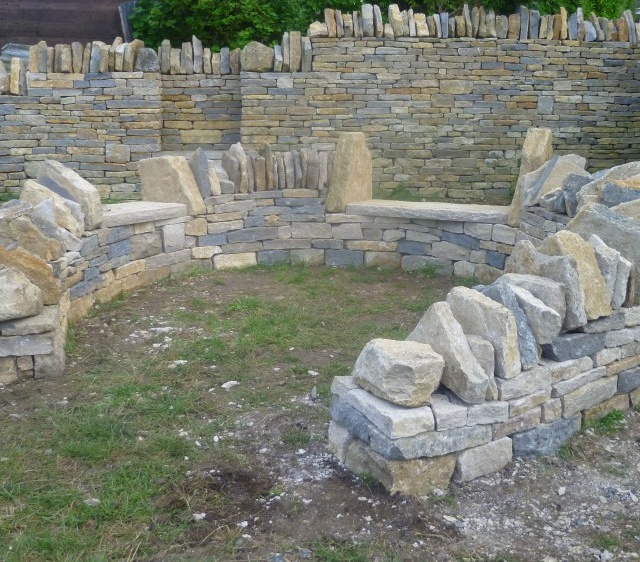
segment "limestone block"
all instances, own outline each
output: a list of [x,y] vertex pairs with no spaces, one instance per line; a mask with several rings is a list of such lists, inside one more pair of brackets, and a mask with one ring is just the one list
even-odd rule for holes
[[444,359],[445,363],[441,383],[468,403],[481,403],[485,400],[488,384],[488,375],[482,368],[472,352],[462,327],[455,318],[447,302],[437,302],[430,306],[417,326],[406,340],[427,344]]
[[[539,168],[547,161],[551,158],[553,152],[552,141],[553,136],[551,130],[547,128],[529,128],[522,149],[519,178]],[[518,227],[522,211],[522,201],[520,189],[517,184],[511,206],[508,221],[509,226]],[[508,24],[511,30],[511,17]]]
[[161,157],[144,159],[140,161],[138,167],[142,185],[141,195],[144,201],[152,201],[172,203],[182,203],[187,205],[188,213],[192,215],[206,214],[206,207],[187,159],[181,156],[163,156]]
[[488,341],[476,335],[471,334],[466,337],[472,352],[488,377],[491,384],[495,371],[495,352],[492,344]]
[[453,479],[459,482],[467,482],[483,476],[497,472],[509,464],[512,460],[513,455],[512,448],[512,441],[508,436],[503,438],[462,452],[458,455]]
[[551,374],[548,368],[540,366],[522,373],[516,377],[511,379],[495,379],[498,387],[500,400],[510,400],[534,393],[551,387]]
[[398,405],[413,407],[429,405],[431,393],[439,386],[444,367],[444,360],[428,345],[410,341],[399,341],[380,339],[374,339],[367,344],[356,361],[353,371],[354,381],[363,388],[383,399]]
[[326,22],[316,22],[311,23],[308,30],[307,35],[310,39],[315,38],[321,38],[329,36],[329,31]]
[[22,96],[27,95],[27,62],[14,56],[11,60],[10,72],[9,91],[12,95],[17,95]]
[[479,405],[471,406],[468,410],[467,425],[471,426],[478,425],[482,425],[507,422],[509,418],[509,403],[505,401],[492,401]]
[[552,396],[554,398],[560,397],[570,393],[585,385],[601,378],[606,375],[606,367],[598,367],[593,369],[583,372],[570,379],[559,382],[553,385]]
[[517,328],[515,319],[510,311],[502,305],[474,290],[463,287],[455,287],[448,295],[446,299],[456,320],[460,323],[465,334],[473,334],[488,340],[494,347],[496,355],[496,374],[501,377],[510,378],[517,376],[521,369],[521,364]]
[[57,224],[64,228],[77,237],[81,237],[84,233],[84,217],[81,206],[77,203],[69,199],[64,198],[45,186],[33,180],[26,180],[20,194],[20,200],[35,206],[47,200],[53,200],[55,220]]
[[610,302],[613,297],[613,293],[616,283],[618,263],[620,259],[620,253],[616,250],[607,246],[596,234],[591,234],[588,241],[594,250],[595,256],[606,286],[607,292]]
[[214,256],[214,268],[217,270],[224,270],[251,267],[257,265],[257,258],[255,252],[246,252],[248,253],[228,254],[221,254]]
[[429,406],[414,408],[409,408],[398,406],[379,398],[363,389],[357,388],[350,391],[341,398],[346,404],[352,407],[366,417],[382,434],[391,439],[411,437],[426,431],[431,431],[435,428],[434,414]]
[[581,387],[573,392],[568,394],[563,397],[563,414],[565,418],[574,415],[581,411],[592,407],[612,397],[617,392],[617,377],[613,376],[596,380]]
[[554,338],[558,336],[562,327],[563,318],[553,309],[544,304],[540,299],[534,297],[532,293],[525,289],[516,285],[511,285],[511,288],[517,300],[519,306],[522,310],[527,318],[529,325],[537,343],[540,345],[551,342]]
[[584,303],[585,299],[584,290],[576,269],[575,259],[571,256],[548,256],[537,251],[533,244],[527,240],[522,240],[516,244],[512,253],[507,260],[505,266],[505,272],[532,275],[546,277],[564,285],[566,309],[563,326],[567,329],[574,329],[584,325],[587,321]]
[[18,380],[18,371],[15,357],[4,357],[0,359],[0,384],[8,384],[14,382]]
[[452,403],[447,395],[443,393],[434,393],[431,397],[431,408],[435,421],[435,427],[437,431],[441,431],[467,425],[468,413],[468,408],[460,404]]
[[624,217],[602,205],[596,204],[585,204],[578,213],[567,225],[568,230],[586,237],[596,234],[606,245],[620,252],[620,254],[634,265],[633,273],[631,277],[632,282],[629,291],[631,305],[635,303],[640,293],[640,277],[637,273],[637,266],[640,262],[640,246],[635,242],[640,234],[640,227],[637,222],[627,217]]
[[326,212],[345,212],[347,204],[370,200],[372,196],[372,170],[371,155],[366,145],[366,139],[364,133],[342,133],[338,139],[329,188],[326,200]]
[[605,348],[606,341],[604,333],[567,333],[559,336],[550,343],[542,346],[543,357],[549,358],[559,362],[571,359],[576,359],[588,355],[592,355]]
[[401,13],[399,8],[397,4],[391,4],[388,8],[388,19],[393,31],[395,37],[399,37],[403,36],[403,21]]
[[43,303],[46,305],[58,304],[61,294],[60,282],[55,278],[51,266],[41,258],[30,253],[22,248],[8,249],[0,245],[0,265],[10,268],[14,267],[23,272],[31,282],[42,290]]
[[612,311],[607,291],[606,283],[600,271],[593,248],[584,238],[567,230],[563,230],[545,239],[537,249],[544,254],[555,256],[570,256],[575,260],[577,273],[585,295],[585,312],[589,320],[610,315]]
[[45,160],[41,166],[37,181],[41,184],[63,197],[79,204],[84,214],[85,230],[92,230],[100,227],[102,220],[102,207],[98,190],[90,183],[74,171],[53,160]]
[[[35,315],[26,317],[19,317],[15,319],[3,321],[0,325],[0,331],[3,336],[24,336],[32,334],[39,334],[56,330],[63,328],[60,307],[56,305],[40,307],[42,312],[36,312]],[[0,274],[6,270],[0,270]]]
[[618,381],[617,394],[624,394],[629,393],[640,387],[640,368],[637,367],[632,369],[624,371],[619,374]]
[[500,278],[501,282],[505,282],[514,287],[523,289],[529,292],[535,298],[539,299],[543,304],[556,312],[560,317],[562,323],[566,314],[566,304],[565,289],[563,284],[538,275],[534,275],[513,273],[507,273]]
[[0,67],[0,95],[1,95],[9,91],[10,87],[10,77],[9,73],[8,73],[5,68],[3,63]]
[[416,497],[425,497],[437,489],[447,489],[456,463],[456,456],[451,454],[432,458],[400,461],[388,460],[357,439],[349,444],[345,459],[345,465],[356,474],[368,474],[383,485],[390,494],[400,493]]
[[600,419],[615,410],[622,411],[629,409],[630,405],[630,394],[619,394],[594,406],[583,411],[583,418],[584,422],[591,422]]
[[188,162],[190,166],[202,197],[204,199],[212,195],[221,195],[221,190],[220,181],[217,173],[215,167],[210,164],[206,154],[202,148],[198,148],[192,155]]
[[65,253],[66,249],[60,240],[55,226],[40,217],[29,204],[19,204],[11,209],[7,206],[0,210],[0,244],[6,247],[15,246],[22,248],[34,255],[49,261],[57,260]]
[[148,48],[141,48],[138,52],[135,61],[133,70],[136,72],[142,72],[153,73],[160,72],[160,61],[157,53],[154,49]]
[[552,455],[557,453],[558,449],[576,433],[580,430],[581,422],[581,416],[575,415],[570,417],[541,425],[534,429],[512,435],[513,445],[513,452],[516,457],[523,457],[535,455]]
[[266,46],[256,41],[252,41],[245,46],[242,50],[241,57],[241,65],[243,70],[249,72],[271,72],[274,64],[274,49]]
[[578,155],[554,156],[540,168],[541,173],[538,179],[525,195],[523,191],[523,205],[528,206],[536,204],[541,198],[555,190],[561,189],[567,177],[571,174],[579,177],[590,178],[592,175],[585,171],[586,159]]
[[43,297],[41,289],[32,283],[24,273],[15,267],[0,269],[0,322],[36,315],[42,311],[43,307]]
[[507,283],[496,282],[491,285],[478,289],[481,293],[507,308],[512,314],[516,324],[521,365],[523,370],[529,369],[537,365],[538,357],[537,343],[527,317],[522,309],[519,305],[515,293]]

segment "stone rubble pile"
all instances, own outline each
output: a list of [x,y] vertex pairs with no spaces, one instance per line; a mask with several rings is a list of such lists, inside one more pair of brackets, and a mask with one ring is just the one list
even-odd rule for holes
[[445,301],[433,304],[404,342],[373,339],[363,350],[350,377],[335,377],[333,385],[332,420],[329,435],[331,451],[353,472],[371,474],[390,491],[425,496],[436,488],[446,488],[451,478],[463,482],[500,470],[516,456],[553,453],[587,420],[640,404],[640,307],[634,305],[637,300],[640,225],[640,161],[591,174],[585,171],[585,160],[575,155],[553,157],[548,150],[544,159],[529,155],[534,163],[519,181],[525,221],[530,215],[550,221],[564,215],[559,232],[552,229],[537,238],[523,230],[504,267],[504,273],[488,286],[452,288]]
[[240,142],[236,143],[222,155],[222,166],[228,177],[228,181],[221,181],[223,193],[248,193],[273,190],[296,189],[307,189],[325,192],[332,174],[335,151],[319,151],[309,148],[284,152],[272,151],[269,144],[264,143],[259,151],[245,151]]

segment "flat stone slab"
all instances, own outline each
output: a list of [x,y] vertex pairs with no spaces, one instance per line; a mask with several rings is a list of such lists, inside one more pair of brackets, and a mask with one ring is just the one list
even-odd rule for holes
[[188,215],[186,204],[179,203],[145,202],[134,201],[103,206],[103,216],[102,227],[115,227],[182,217]]
[[424,219],[448,221],[488,223],[495,224],[507,224],[510,206],[502,206],[467,204],[461,204],[438,202],[411,202],[403,201],[371,200],[366,202],[347,204],[346,213],[364,216],[377,216]]

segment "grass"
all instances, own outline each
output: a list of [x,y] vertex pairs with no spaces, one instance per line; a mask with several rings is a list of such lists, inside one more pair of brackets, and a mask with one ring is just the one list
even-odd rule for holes
[[626,421],[625,423],[624,413],[619,410],[615,410],[594,421],[585,424],[585,429],[593,428],[595,432],[602,435],[613,434],[624,428]]
[[[269,434],[278,435],[279,454],[293,454],[324,439],[333,376],[349,374],[362,346],[373,337],[405,338],[429,304],[440,297],[431,274],[400,274],[377,269],[339,270],[298,267],[258,268],[231,276],[194,271],[139,291],[141,301],[157,308],[151,313],[143,311],[135,298],[123,295],[95,308],[85,323],[70,327],[66,346],[69,368],[63,383],[50,386],[51,396],[37,394],[23,406],[25,413],[0,425],[0,560],[15,561],[128,560],[158,558],[176,545],[205,540],[191,514],[204,511],[216,514],[215,533],[206,538],[219,560],[232,560],[238,548],[238,494],[203,481],[203,469],[247,470],[262,442],[247,442],[236,435],[247,415]],[[314,560],[365,561],[376,548],[321,539],[313,552]],[[242,282],[243,275],[250,279],[232,299],[218,302],[211,296]],[[259,281],[267,276],[278,281],[278,294],[263,293]],[[319,399],[313,406],[301,403],[315,385]],[[149,338],[130,343],[130,334],[146,332]],[[171,332],[150,332],[153,326],[171,326]],[[227,391],[221,384],[236,380],[239,385]]]
[[317,562],[370,562],[376,555],[375,559],[381,562],[395,562],[401,560],[383,546],[375,544],[355,544],[345,541],[328,538],[325,538],[312,544],[310,547],[313,552],[313,560]]

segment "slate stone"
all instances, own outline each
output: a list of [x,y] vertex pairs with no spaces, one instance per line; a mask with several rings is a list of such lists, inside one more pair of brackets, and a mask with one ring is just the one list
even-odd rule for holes
[[605,333],[567,333],[559,336],[550,343],[542,345],[542,356],[560,362],[595,354],[605,348]]
[[509,28],[509,21],[507,16],[503,15],[497,15],[496,18],[495,29],[496,27],[496,37],[499,39],[506,39],[508,34]]
[[511,311],[516,322],[521,364],[523,370],[527,370],[537,365],[538,358],[537,343],[528,320],[522,309],[519,305],[515,293],[507,283],[497,282],[486,287],[479,289],[481,293],[504,306]]
[[618,377],[617,394],[626,394],[631,392],[640,387],[640,367],[636,367],[636,368],[621,372]]
[[536,455],[553,455],[557,453],[558,449],[580,430],[581,424],[581,415],[576,415],[571,417],[563,419],[547,424],[543,424],[531,430],[512,435],[513,451],[515,457],[524,457]]
[[585,42],[591,42],[596,41],[598,36],[597,31],[594,25],[588,21],[584,21],[585,35]]
[[565,206],[565,213],[571,217],[576,215],[578,203],[577,194],[582,188],[591,181],[590,177],[580,175],[573,173],[567,175],[562,184]]
[[578,21],[577,14],[573,13],[569,18],[568,23],[568,36],[570,40],[577,40],[578,36]]
[[541,22],[540,15],[539,11],[535,10],[530,10],[529,15],[529,38],[534,39],[538,39],[540,36]]
[[520,28],[519,39],[524,40],[528,39],[529,35],[529,31],[530,11],[523,6],[519,6],[516,11],[520,16]]

